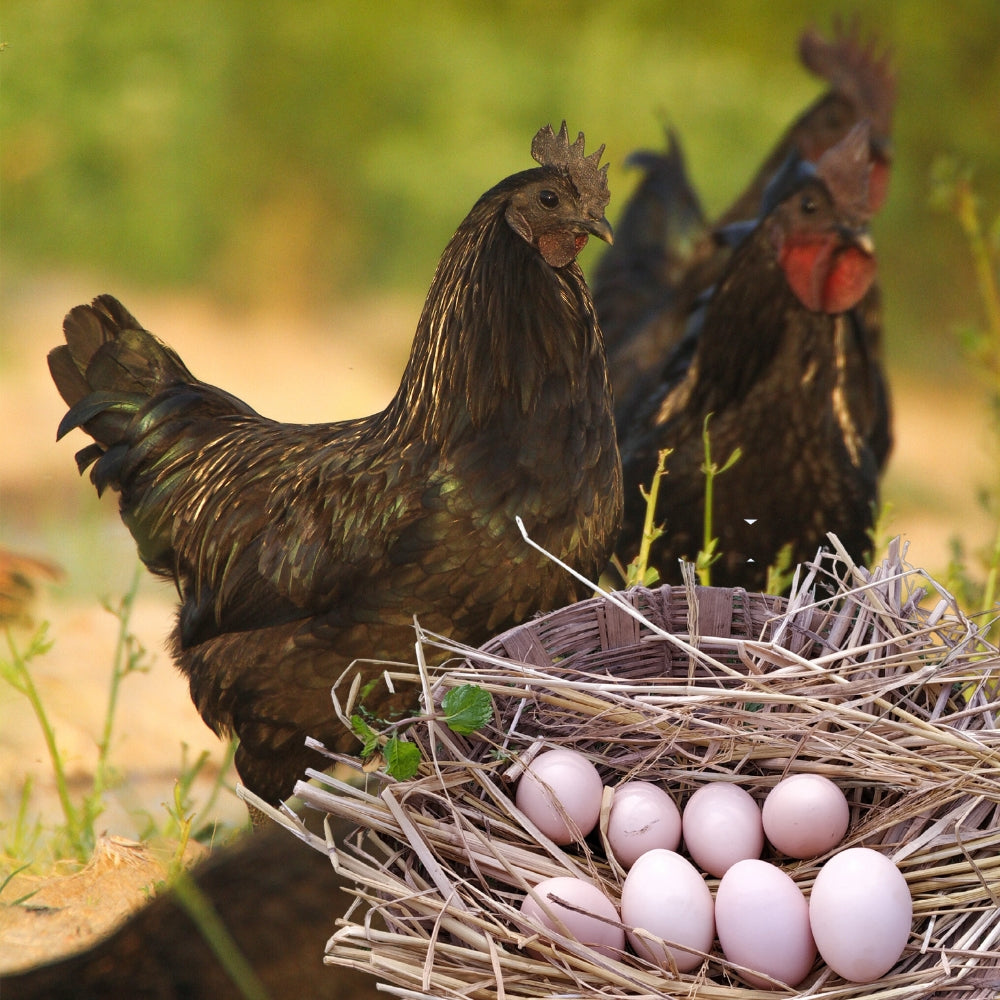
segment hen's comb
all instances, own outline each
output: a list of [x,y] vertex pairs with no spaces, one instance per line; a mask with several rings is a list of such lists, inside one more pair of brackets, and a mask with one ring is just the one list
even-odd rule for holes
[[806,68],[829,82],[831,88],[853,103],[860,118],[868,118],[877,137],[887,138],[891,132],[893,111],[896,99],[896,81],[889,50],[879,52],[877,39],[862,39],[859,23],[856,17],[847,25],[838,17],[834,22],[834,37],[829,39],[820,34],[816,28],[809,28],[802,34],[799,44],[800,59]]
[[546,125],[537,132],[532,141],[531,155],[538,163],[567,173],[587,207],[599,217],[610,200],[607,178],[608,164],[600,168],[599,163],[605,149],[604,143],[590,155],[584,156],[585,140],[583,132],[579,132],[576,141],[569,144],[567,126],[564,119],[558,133],[554,133],[551,125]]
[[838,207],[861,221],[869,219],[871,215],[869,199],[869,179],[872,167],[870,147],[870,125],[866,120],[855,125],[840,142],[826,151],[815,165],[816,175],[823,181]]

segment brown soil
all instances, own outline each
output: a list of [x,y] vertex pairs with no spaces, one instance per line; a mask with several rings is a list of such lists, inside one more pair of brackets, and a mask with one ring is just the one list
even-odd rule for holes
[[[169,857],[145,844],[116,836],[104,836],[99,839],[90,862],[80,870],[36,875],[25,873],[15,874],[4,890],[4,898],[23,902],[0,908],[0,976],[50,961],[55,956],[76,952],[109,933],[127,915],[147,904],[159,885],[167,878]],[[185,861],[191,862],[205,852],[196,844],[192,844]]]

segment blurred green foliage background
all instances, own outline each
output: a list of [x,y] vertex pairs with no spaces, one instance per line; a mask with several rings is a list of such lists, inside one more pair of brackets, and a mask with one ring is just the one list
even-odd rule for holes
[[[522,0],[360,3],[306,0],[127,2],[108,0],[6,0],[2,23],[0,115],[4,280],[8,287],[44,271],[85,271],[109,291],[118,280],[153,288],[196,288],[234,307],[313,307],[390,288],[423,293],[445,241],[478,195],[501,177],[531,164],[527,148],[538,125],[563,119],[609,149],[613,222],[636,178],[621,166],[629,150],[661,144],[664,119],[679,128],[696,182],[710,211],[721,208],[738,191],[790,119],[822,89],[796,62],[796,36],[810,22],[829,29],[834,15],[856,12],[844,3],[779,1],[742,3],[566,0],[544,4]],[[901,88],[896,128],[897,165],[889,204],[875,225],[886,293],[890,359],[940,366],[940,339],[950,326],[974,316],[975,297],[965,248],[953,222],[928,208],[930,164],[944,152],[974,164],[987,196],[1000,190],[1000,4],[995,0],[889,0],[858,7],[864,24],[894,50]]]

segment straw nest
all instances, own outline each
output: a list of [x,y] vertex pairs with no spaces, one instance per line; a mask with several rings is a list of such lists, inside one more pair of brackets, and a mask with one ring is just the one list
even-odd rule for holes
[[[897,544],[883,563],[869,572],[839,556],[823,556],[785,599],[698,586],[636,589],[583,601],[503,634],[476,651],[418,632],[417,671],[386,667],[392,684],[419,683],[430,712],[405,724],[406,737],[419,745],[423,758],[418,775],[404,782],[371,772],[359,788],[326,775],[296,789],[306,806],[356,822],[359,832],[345,843],[326,843],[288,814],[273,814],[333,861],[357,898],[345,917],[332,922],[326,961],[370,971],[399,996],[468,997],[688,997],[739,1000],[787,995],[846,998],[995,997],[1000,989],[1000,740],[996,726],[998,653],[943,589],[906,564]],[[559,848],[539,833],[513,803],[513,784],[530,755],[555,745],[580,749],[595,762],[607,786],[638,778],[662,783],[679,803],[706,782],[736,780],[759,800],[782,777],[794,772],[822,773],[838,783],[851,803],[851,826],[841,846],[875,846],[900,867],[914,900],[914,921],[906,950],[889,975],[871,985],[845,983],[820,962],[797,989],[752,990],[716,948],[693,974],[670,974],[628,953],[606,959],[569,938],[544,935],[518,911],[528,887],[549,876],[576,875],[594,881],[617,903],[624,873],[610,858],[603,837],[612,794],[606,786],[600,830],[575,848]],[[435,710],[447,690],[471,682],[491,692],[493,720],[471,736],[456,735]],[[823,860],[780,862],[807,895]],[[442,652],[450,657],[444,669],[424,665]]]

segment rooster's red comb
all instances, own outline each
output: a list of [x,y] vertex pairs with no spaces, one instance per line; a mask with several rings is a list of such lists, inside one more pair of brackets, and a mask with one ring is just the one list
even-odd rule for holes
[[896,99],[896,81],[889,50],[880,51],[877,39],[863,39],[857,18],[846,24],[839,17],[834,23],[833,38],[824,37],[816,28],[809,28],[800,36],[799,53],[803,65],[813,73],[828,81],[832,89],[841,94],[855,106],[859,118],[866,118],[871,122],[873,133],[883,139],[891,134],[893,112]]

